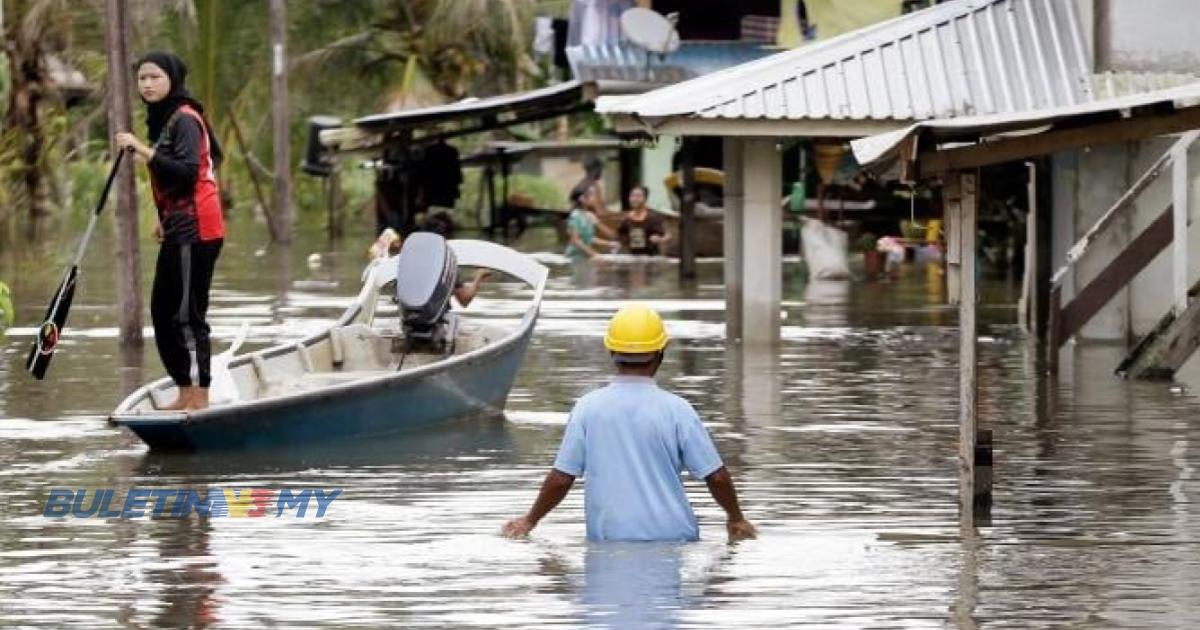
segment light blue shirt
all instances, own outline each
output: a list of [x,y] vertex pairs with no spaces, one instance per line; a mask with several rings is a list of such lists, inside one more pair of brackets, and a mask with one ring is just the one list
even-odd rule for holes
[[692,406],[682,398],[658,388],[652,378],[617,375],[610,385],[583,396],[572,410],[554,468],[568,475],[585,477],[585,506],[588,540],[653,541],[691,541],[700,537],[697,522],[679,475],[684,468],[696,479],[704,479],[723,465],[711,439]]

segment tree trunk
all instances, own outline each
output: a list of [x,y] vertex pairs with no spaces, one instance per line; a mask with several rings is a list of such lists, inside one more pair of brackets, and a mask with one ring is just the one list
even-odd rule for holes
[[273,209],[279,227],[276,242],[289,243],[292,231],[289,123],[286,45],[286,8],[284,0],[270,0],[271,51],[272,57],[273,131],[275,191]]
[[44,52],[40,46],[40,39],[23,37],[21,33],[22,26],[20,17],[27,7],[18,3],[17,19],[5,24],[4,45],[10,68],[10,84],[9,97],[5,128],[19,130],[18,139],[19,145],[18,154],[22,163],[20,170],[20,181],[29,205],[30,229],[34,230],[39,222],[49,214],[49,196],[42,154],[46,144],[44,131],[40,123],[40,108],[47,92],[49,78],[44,62]]
[[[134,160],[128,159],[123,161],[115,183],[117,190],[117,206],[115,214],[116,238],[116,260],[118,276],[118,313],[119,341],[122,346],[142,345],[142,298],[136,189],[134,179]],[[105,34],[108,64],[108,118],[110,139],[116,132],[131,130],[130,73],[128,49],[127,0],[106,0]]]

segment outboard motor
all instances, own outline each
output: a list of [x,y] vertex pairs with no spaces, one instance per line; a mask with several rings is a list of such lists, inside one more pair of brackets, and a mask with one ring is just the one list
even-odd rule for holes
[[455,330],[454,318],[449,315],[450,299],[457,280],[457,262],[453,251],[442,236],[428,232],[415,232],[406,239],[399,254],[396,282],[396,295],[400,310],[401,326],[405,334],[406,352],[419,347],[439,352],[452,351]]

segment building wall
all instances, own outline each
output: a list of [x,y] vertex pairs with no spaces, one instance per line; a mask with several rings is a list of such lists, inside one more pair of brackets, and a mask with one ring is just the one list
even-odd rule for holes
[[665,178],[672,172],[672,158],[676,149],[677,140],[675,136],[664,135],[659,137],[656,144],[643,150],[641,162],[641,175],[640,182],[649,188],[648,205],[653,208],[672,209],[671,199],[664,183]]
[[1197,73],[1200,69],[1200,38],[1196,38],[1195,25],[1200,22],[1200,3],[1195,0],[1081,0],[1091,6],[1088,12],[1094,15],[1090,22],[1081,17],[1084,25],[1092,24],[1095,49],[1095,70],[1102,71],[1172,72]]

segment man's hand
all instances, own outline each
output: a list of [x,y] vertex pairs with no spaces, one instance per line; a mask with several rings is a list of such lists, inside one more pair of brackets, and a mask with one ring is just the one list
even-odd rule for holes
[[154,237],[157,242],[162,243],[164,239],[163,227],[160,221],[156,221],[152,232]]
[[731,520],[727,521],[727,530],[729,539],[731,542],[748,539],[757,539],[757,533],[756,528],[747,520],[741,517],[741,519]]
[[501,533],[504,537],[517,539],[525,537],[534,529],[535,525],[527,516],[522,516],[508,521],[502,528]]
[[501,530],[502,535],[509,538],[519,538],[527,536],[544,516],[560,503],[562,499],[566,496],[574,482],[576,477],[552,468],[544,480],[536,500],[528,513],[505,523]]

